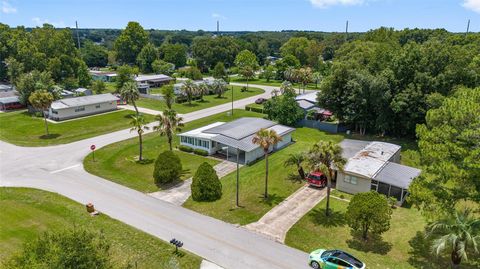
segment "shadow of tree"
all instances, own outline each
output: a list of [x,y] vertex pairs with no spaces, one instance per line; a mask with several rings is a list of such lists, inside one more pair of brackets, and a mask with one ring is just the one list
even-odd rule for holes
[[263,195],[260,197],[261,201],[262,202],[270,206],[272,206],[278,204],[285,199],[285,197],[277,195],[278,194],[269,194],[267,199],[264,199]]
[[366,240],[362,239],[361,232],[353,231],[351,232],[352,238],[346,241],[348,247],[364,252],[370,252],[383,255],[387,254],[391,249],[393,245],[389,242],[385,242],[381,236],[377,235],[369,234],[369,238]]
[[287,175],[286,180],[292,181],[294,183],[300,183],[304,181],[298,174],[291,173]]
[[324,208],[320,209],[316,209],[312,210],[311,216],[314,224],[326,227],[341,227],[346,225],[346,221],[345,214],[344,212],[334,210],[330,207],[330,215],[326,217],[326,210],[327,209]]
[[216,96],[216,97],[213,98],[216,99],[228,99],[228,98],[223,96],[221,97]]
[[46,139],[44,140],[51,139],[55,139],[61,136],[61,134],[50,134],[46,135],[42,135],[38,137],[41,139]]

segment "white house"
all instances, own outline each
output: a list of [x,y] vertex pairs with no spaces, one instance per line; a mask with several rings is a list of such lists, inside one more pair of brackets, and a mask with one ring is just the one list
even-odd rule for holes
[[153,75],[140,75],[135,77],[134,80],[139,84],[147,84],[151,87],[159,87],[166,84],[171,83],[169,82],[175,79],[171,77],[166,75],[160,74],[155,74]]
[[104,112],[116,110],[117,108],[117,102],[119,98],[109,93],[106,94],[94,95],[70,98],[61,99],[53,102],[49,110],[49,118],[58,121],[90,115],[96,114]]
[[110,82],[114,81],[117,75],[115,72],[104,71],[90,70],[89,72],[93,80],[100,80],[106,82]]
[[290,127],[284,126],[271,121],[260,118],[256,118],[244,117],[228,123],[218,122],[180,134],[180,144],[186,146],[207,151],[209,155],[218,154],[225,155],[230,160],[235,161],[237,157],[237,150],[240,163],[248,164],[263,156],[263,149],[251,142],[256,132],[263,128],[274,130],[282,137],[282,141],[270,149],[275,150],[285,147],[292,142],[291,133],[296,130]]
[[389,143],[374,141],[373,142],[356,140],[345,139],[341,143],[343,150],[343,157],[348,160],[343,170],[337,172],[336,183],[336,189],[352,194],[374,190],[386,195],[395,197],[398,201],[403,202],[408,194],[407,189],[414,178],[419,176],[421,170],[400,164],[400,156],[401,146]]

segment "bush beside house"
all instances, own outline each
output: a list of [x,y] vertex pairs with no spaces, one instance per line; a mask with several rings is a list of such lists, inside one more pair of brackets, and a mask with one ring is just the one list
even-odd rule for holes
[[214,201],[220,199],[222,195],[222,186],[216,172],[210,164],[203,162],[199,167],[194,175],[191,187],[192,197],[193,201]]
[[159,185],[162,184],[170,183],[176,180],[180,179],[182,171],[182,166],[180,158],[171,151],[167,150],[160,154],[157,159],[155,163],[153,178],[154,177],[155,184]]

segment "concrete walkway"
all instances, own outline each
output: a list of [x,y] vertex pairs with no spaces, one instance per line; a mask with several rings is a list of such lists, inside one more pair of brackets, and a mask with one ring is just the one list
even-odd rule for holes
[[262,234],[279,242],[284,242],[288,230],[301,218],[318,204],[326,195],[326,188],[322,189],[311,188],[307,185],[305,185],[268,212],[257,222],[246,225],[245,228],[252,231]]
[[[148,194],[155,198],[177,205],[181,205],[189,198],[191,194],[191,190],[192,178],[189,178],[170,188],[169,189],[151,193]],[[236,163],[228,161],[224,161],[214,166],[215,171],[216,171],[219,178],[221,178],[226,175],[236,170]]]
[[200,269],[223,269],[223,267],[221,267],[213,263],[206,260],[203,260],[201,264]]

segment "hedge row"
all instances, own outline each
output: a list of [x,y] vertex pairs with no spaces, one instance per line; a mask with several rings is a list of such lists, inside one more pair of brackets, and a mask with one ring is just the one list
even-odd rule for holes
[[250,111],[260,113],[264,114],[262,113],[264,113],[264,109],[262,108],[252,106],[248,105],[245,108],[246,111]]
[[208,156],[208,151],[200,149],[195,149],[191,147],[183,145],[180,145],[179,148],[179,150],[190,153],[192,153],[192,152],[197,155],[204,156]]

